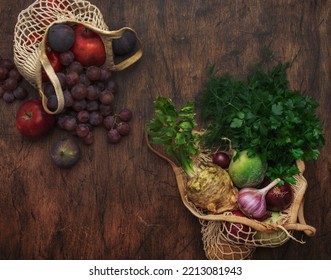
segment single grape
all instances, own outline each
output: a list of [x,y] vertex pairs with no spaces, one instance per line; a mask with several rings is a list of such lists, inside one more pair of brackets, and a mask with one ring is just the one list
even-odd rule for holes
[[74,105],[73,103],[72,108],[75,112],[79,112],[86,109],[87,103],[85,99],[81,99],[83,100],[78,100],[74,101]]
[[13,93],[14,92],[5,91],[7,92],[4,92],[3,96],[3,100],[7,103],[13,103],[15,101],[15,97]]
[[71,116],[67,116],[64,121],[63,126],[65,130],[69,131],[73,131],[75,130],[77,126],[77,122],[75,117]]
[[87,94],[86,98],[89,100],[97,100],[99,96],[99,92],[100,92],[98,88],[97,87],[93,85],[89,85],[87,88]]
[[82,123],[85,123],[89,121],[89,112],[85,110],[81,110],[83,111],[78,112],[77,116],[77,120]]
[[101,124],[102,124],[103,120],[103,117],[100,112],[96,111],[94,111],[90,113],[89,119],[89,123],[93,126],[97,126]]
[[55,95],[56,93],[54,87],[51,83],[52,82],[44,82],[43,85],[43,90],[45,95],[48,96]]
[[16,99],[22,100],[25,99],[28,95],[28,93],[26,89],[20,86],[18,86],[13,92],[14,95]]
[[103,90],[100,94],[99,97],[99,101],[103,104],[108,105],[112,104],[114,99],[114,96],[111,91],[106,89],[107,90]]
[[70,72],[66,74],[66,85],[70,88],[77,84],[80,80],[80,77],[78,73],[74,72]]
[[47,105],[48,109],[52,111],[56,110],[58,106],[58,102],[57,97],[56,95],[52,95],[48,97],[47,100]]
[[72,87],[71,92],[72,95],[75,100],[80,100],[84,99],[87,95],[87,89],[85,85],[81,83],[79,83]]
[[86,75],[90,81],[99,81],[101,77],[101,69],[99,67],[95,66],[89,66],[86,70]]
[[67,89],[63,91],[64,101],[64,106],[67,108],[72,107],[74,103],[74,100],[71,93],[68,89]]
[[3,84],[5,90],[8,91],[12,91],[16,89],[18,85],[18,83],[16,79],[10,77],[6,79]]
[[126,108],[124,109],[122,109],[119,113],[118,115],[121,120],[127,122],[131,120],[132,118],[132,111]]
[[78,124],[76,128],[76,134],[77,136],[82,138],[87,136],[89,134],[90,130],[89,131],[89,126],[85,124]]
[[91,131],[83,138],[84,144],[89,145],[91,145],[94,141],[94,136],[92,132]]
[[91,83],[91,81],[90,81],[85,73],[83,73],[79,75],[79,82],[85,85],[85,86],[89,86]]
[[105,88],[109,90],[115,95],[118,91],[118,86],[117,82],[113,79],[112,78],[108,80],[108,82],[107,80],[105,84]]
[[114,113],[114,109],[112,104],[110,105],[100,104],[99,106],[99,110],[104,117],[111,115],[115,114]]
[[67,115],[61,114],[62,115],[58,115],[57,118],[57,125],[62,129],[64,129],[64,124],[67,117]]
[[110,115],[106,117],[103,120],[103,127],[108,130],[113,129],[111,128],[116,128],[116,118],[114,116]]
[[75,58],[73,52],[69,50],[68,51],[62,52],[59,54],[60,63],[64,66],[68,66],[73,63]]
[[111,78],[112,73],[110,69],[110,68],[104,66],[102,67],[101,68],[101,73],[100,80],[102,81],[106,81]]
[[101,81],[98,81],[93,84],[100,90],[98,91],[103,91],[105,88],[105,83]]
[[120,134],[117,130],[118,129],[110,129],[107,135],[110,142],[110,143],[114,144],[118,143],[121,139],[121,135]]
[[130,127],[128,123],[126,122],[122,122],[118,123],[118,124],[116,128],[120,135],[123,136],[127,136],[130,132]]
[[81,63],[77,61],[74,61],[68,66],[67,71],[70,72],[75,72],[80,75],[81,74],[83,73],[84,69]]
[[93,101],[87,101],[87,103],[86,110],[90,112],[98,111],[99,109],[99,102],[95,100],[91,100]]
[[18,70],[15,68],[14,68],[10,70],[8,74],[9,77],[14,79],[19,82],[20,81],[22,80],[22,77]]

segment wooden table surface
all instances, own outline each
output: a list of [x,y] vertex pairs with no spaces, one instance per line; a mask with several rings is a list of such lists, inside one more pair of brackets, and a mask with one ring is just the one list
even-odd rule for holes
[[[291,87],[315,98],[320,104],[318,114],[324,123],[326,143],[317,162],[307,162],[305,174],[309,185],[305,198],[305,217],[308,224],[316,227],[317,233],[312,239],[299,233],[295,236],[307,242],[303,245],[291,240],[280,247],[272,249],[257,249],[252,259],[331,259],[331,120],[329,115],[331,108],[331,59],[330,55],[331,37],[331,0],[306,1],[284,0],[274,1],[204,0],[129,0],[113,1],[91,0],[101,11],[110,29],[129,26],[136,30],[143,43],[144,56],[138,63],[115,76],[120,88],[116,106],[131,108],[134,112],[131,135],[116,145],[109,145],[103,128],[97,129],[95,143],[91,146],[81,145],[82,159],[73,169],[65,170],[55,167],[51,160],[49,151],[53,142],[67,135],[63,130],[56,130],[45,138],[32,142],[21,137],[15,127],[15,114],[21,102],[9,105],[0,99],[0,259],[205,259],[198,218],[191,215],[181,202],[174,175],[169,165],[149,151],[144,141],[144,125],[153,115],[153,100],[158,96],[171,97],[178,106],[193,100],[207,79],[207,68],[214,63],[220,71],[244,77],[250,64],[256,61],[260,48],[266,45],[270,47],[280,62],[293,61],[288,73]],[[13,32],[18,13],[34,1],[30,0],[0,1],[0,53],[2,57],[12,58]],[[29,95],[37,94],[32,88]]]

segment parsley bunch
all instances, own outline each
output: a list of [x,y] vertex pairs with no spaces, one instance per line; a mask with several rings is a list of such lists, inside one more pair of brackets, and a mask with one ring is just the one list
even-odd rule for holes
[[278,64],[269,71],[258,69],[248,75],[247,80],[243,81],[228,75],[215,76],[214,66],[209,70],[209,79],[203,91],[198,95],[197,103],[202,119],[206,124],[207,130],[202,139],[202,144],[210,148],[219,147],[223,137],[231,139],[232,147],[237,150],[248,149],[250,155],[257,153],[266,157],[268,165],[267,175],[272,179],[281,178],[291,183],[295,183],[293,176],[299,172],[294,162],[299,159],[304,161],[317,159],[319,152],[318,148],[324,146],[324,139],[322,131],[322,124],[316,115],[317,102],[310,97],[302,95],[299,91],[292,90],[288,87],[287,70],[290,64]]

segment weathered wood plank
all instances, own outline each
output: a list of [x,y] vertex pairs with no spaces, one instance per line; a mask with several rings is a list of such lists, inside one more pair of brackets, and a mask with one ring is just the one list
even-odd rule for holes
[[[222,72],[228,72],[244,77],[250,64],[254,63],[262,46],[269,45],[280,61],[293,61],[289,74],[291,85],[306,94],[315,97],[321,105],[318,112],[325,124],[326,145],[318,161],[307,164],[306,176],[310,187],[306,195],[306,221],[318,229],[314,238],[304,237],[306,245],[290,241],[281,247],[273,249],[258,249],[253,256],[257,259],[331,259],[330,225],[331,179],[330,116],[330,51],[331,39],[330,22],[331,6],[329,1],[229,1],[204,1],[200,0],[188,1],[105,1],[91,0],[102,12],[107,23],[112,30],[126,25],[135,28],[143,43],[144,56],[137,64],[115,76],[120,88],[117,107],[130,107],[134,113],[131,136],[115,146],[110,145],[103,130],[98,130],[95,143],[89,147],[82,145],[82,160],[72,170],[60,170],[53,165],[49,156],[49,150],[52,143],[66,134],[58,129],[45,138],[34,142],[21,138],[15,129],[15,115],[20,103],[9,105],[0,100],[0,259],[204,259],[199,222],[184,207],[180,199],[173,174],[168,164],[151,153],[144,142],[144,125],[153,113],[153,99],[160,95],[171,97],[178,106],[194,98],[206,80],[206,71],[212,63]],[[0,0],[0,17],[2,25],[0,36],[0,54],[4,57],[12,57],[13,30],[19,10],[34,2],[20,0],[18,5],[12,5],[6,0]]]

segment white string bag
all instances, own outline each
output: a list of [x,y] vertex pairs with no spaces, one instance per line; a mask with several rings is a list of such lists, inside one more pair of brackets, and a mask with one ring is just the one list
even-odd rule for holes
[[[64,98],[60,83],[52,67],[46,54],[46,35],[50,27],[55,23],[78,23],[82,24],[100,36],[104,44],[106,53],[106,65],[113,71],[121,71],[136,62],[142,55],[139,38],[139,47],[134,54],[115,65],[112,47],[112,40],[120,38],[126,30],[130,30],[136,34],[134,30],[128,27],[124,27],[118,30],[110,31],[100,11],[96,6],[85,0],[37,0],[28,7],[20,12],[15,26],[14,35],[14,61],[19,71],[26,80],[33,86],[37,88],[41,97],[45,110],[51,114],[56,114],[61,112],[64,107]],[[54,111],[50,111],[47,107],[47,96],[43,93],[41,75],[42,69],[44,69],[55,89],[58,102],[58,108]]]

